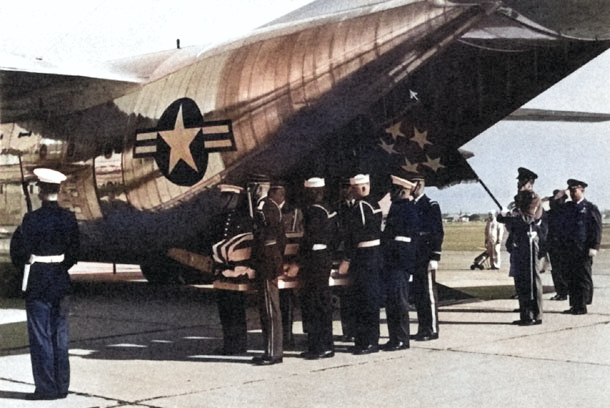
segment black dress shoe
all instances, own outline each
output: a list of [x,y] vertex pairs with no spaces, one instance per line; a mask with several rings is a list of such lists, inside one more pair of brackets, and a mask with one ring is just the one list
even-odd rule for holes
[[530,320],[517,320],[512,323],[520,326],[526,326],[537,325],[542,324],[542,320],[536,319],[532,319]]
[[283,359],[281,358],[283,357],[271,358],[267,356],[257,356],[252,359],[252,363],[256,365],[263,366],[267,366],[282,363]]
[[384,351],[395,351],[400,350],[409,349],[409,344],[408,342],[396,341],[390,341],[380,348]]
[[553,300],[562,301],[567,300],[567,296],[563,295],[556,294],[556,295],[550,298],[549,299],[549,300]]
[[25,399],[28,400],[32,401],[43,400],[55,400],[59,398],[59,396],[55,394],[48,394],[36,393],[37,392],[30,394],[26,395]]
[[355,347],[355,348],[353,352],[354,355],[363,355],[368,354],[375,353],[379,351],[379,347],[376,345],[367,345],[369,346],[361,347]]
[[439,334],[437,333],[425,333],[420,335],[419,335],[414,339],[417,341],[426,341],[435,340],[439,338]]
[[335,356],[334,350],[328,350],[321,352],[307,351],[300,354],[300,358],[301,357],[307,360],[315,360],[327,358],[331,358]]
[[582,315],[587,314],[587,310],[585,309],[573,309],[572,314],[575,315]]

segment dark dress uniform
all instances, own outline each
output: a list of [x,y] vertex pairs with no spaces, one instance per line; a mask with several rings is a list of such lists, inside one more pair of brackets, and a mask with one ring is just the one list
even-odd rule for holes
[[[234,270],[239,266],[249,267],[251,263],[252,239],[252,220],[247,213],[240,208],[221,215],[210,225],[217,230],[212,233],[216,242],[213,246],[213,254],[215,273],[223,280],[222,272],[226,270]],[[245,301],[244,292],[231,290],[216,290],[217,303],[223,334],[223,346],[220,354],[229,355],[240,354],[247,351],[247,327]]]
[[329,276],[332,265],[331,242],[335,233],[334,220],[336,213],[330,212],[325,204],[314,204],[304,209],[304,234],[299,251],[299,263],[300,267],[299,274],[303,284],[300,297],[303,310],[303,324],[308,328],[307,337],[308,352],[302,355],[306,358],[330,357],[334,350],[332,332],[332,311],[331,290],[329,286]]
[[550,209],[547,213],[548,229],[547,242],[546,249],[549,255],[552,268],[551,272],[556,294],[551,300],[567,300],[569,291],[567,280],[567,262],[564,258],[569,252],[565,245],[563,225],[564,221],[563,210],[563,205],[565,200],[549,200]]
[[[350,284],[345,286],[341,286],[337,289],[340,297],[340,314],[343,340],[350,341],[355,337],[356,327],[355,321],[358,312],[353,300],[353,289]],[[349,238],[348,223],[349,215],[355,204],[355,200],[350,200],[344,199],[339,202],[337,206],[337,226],[339,239],[343,242],[339,246],[342,252],[337,254],[338,259],[346,258],[346,248]]]
[[260,316],[265,350],[263,356],[254,360],[255,364],[264,364],[281,362],[283,355],[283,335],[282,320],[279,296],[279,291],[276,278],[283,273],[283,257],[286,241],[281,209],[271,198],[265,197],[258,201],[254,216],[255,217],[253,257],[256,273]]
[[546,217],[539,218],[523,215],[520,211],[516,210],[507,216],[499,216],[499,221],[505,224],[511,239],[507,241],[507,249],[510,254],[510,275],[514,277],[515,288],[519,302],[520,319],[512,323],[522,325],[540,324],[542,320],[542,284],[538,268],[538,259],[540,244],[544,246],[546,222]]
[[355,354],[361,354],[378,350],[378,345],[380,333],[380,309],[382,298],[382,291],[380,279],[382,264],[382,258],[380,244],[382,213],[379,205],[375,202],[370,202],[365,198],[355,200],[355,206],[350,208],[346,216],[346,228],[347,232],[346,251],[347,258],[350,260],[349,273],[352,279],[352,295],[353,305],[357,305],[357,313],[355,317]]
[[385,303],[387,323],[389,336],[389,343],[383,348],[392,349],[409,347],[410,330],[409,325],[408,282],[415,265],[415,251],[413,240],[412,224],[416,216],[415,206],[413,202],[407,199],[392,201],[386,220],[386,225],[382,235],[382,244],[384,264],[383,280],[385,288],[386,299]]
[[592,303],[593,293],[592,268],[593,260],[589,253],[590,249],[598,250],[600,246],[602,229],[601,224],[601,215],[597,206],[583,198],[580,202],[569,201],[563,206],[562,216],[565,222],[563,224],[565,233],[564,237],[566,250],[564,254],[569,292],[570,309],[573,314],[583,314],[587,312],[587,305]]
[[31,264],[25,294],[29,342],[34,381],[36,386],[35,397],[42,399],[64,398],[67,394],[70,380],[68,322],[69,305],[67,296],[70,290],[70,279],[68,271],[77,261],[79,242],[79,233],[75,215],[71,212],[60,207],[56,201],[44,201],[41,208],[24,216],[22,224],[13,237],[11,256],[19,268],[23,268],[24,259]]
[[414,200],[415,212],[416,216],[412,218],[413,222],[412,226],[413,242],[415,250],[415,264],[412,283],[413,297],[417,311],[418,321],[418,330],[416,338],[424,340],[438,338],[439,333],[438,320],[438,296],[435,278],[436,270],[429,270],[428,265],[431,260],[439,261],[444,234],[441,212],[438,202],[430,200],[425,194]]

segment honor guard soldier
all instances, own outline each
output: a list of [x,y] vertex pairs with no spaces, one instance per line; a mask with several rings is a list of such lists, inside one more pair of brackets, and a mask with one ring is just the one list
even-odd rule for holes
[[391,205],[386,220],[385,228],[382,233],[382,244],[384,264],[383,278],[386,290],[386,312],[389,340],[382,348],[385,351],[394,351],[409,348],[410,331],[409,327],[408,302],[408,284],[409,278],[415,265],[415,250],[413,240],[412,225],[416,216],[413,198],[411,194],[415,184],[405,179],[392,175]]
[[[338,251],[336,255],[336,259],[343,259],[345,254],[345,249],[349,235],[347,226],[350,213],[355,205],[355,201],[353,189],[350,183],[350,177],[342,178],[340,182],[340,200],[335,206],[338,218],[337,221],[339,241],[337,247]],[[356,323],[355,322],[357,311],[356,305],[353,304],[353,291],[351,285],[345,285],[338,288],[340,299],[340,313],[342,332],[341,340],[345,342],[350,342],[354,340]],[[347,273],[347,270],[342,272]]]
[[252,178],[249,187],[253,200],[254,234],[253,257],[256,273],[260,317],[265,350],[263,355],[252,358],[255,365],[271,365],[282,362],[283,356],[283,335],[278,283],[277,279],[283,272],[283,254],[286,241],[281,210],[277,202],[272,199],[269,192],[272,187],[269,178],[265,176],[257,176]]
[[441,255],[441,250],[444,234],[441,211],[438,203],[424,194],[425,182],[424,177],[419,174],[414,174],[407,178],[415,184],[413,192],[416,217],[413,218],[413,245],[415,249],[415,266],[413,272],[412,290],[418,318],[418,333],[412,337],[418,341],[425,341],[438,339],[439,335],[438,316],[438,297],[435,277]]
[[33,375],[36,388],[34,393],[28,396],[29,400],[51,400],[67,397],[70,379],[68,323],[70,280],[68,271],[77,261],[79,246],[79,233],[75,214],[58,206],[58,196],[60,189],[60,183],[67,178],[62,173],[49,169],[41,168],[33,170],[38,179],[39,196],[42,201],[42,207],[24,216],[22,223],[13,237],[11,245],[11,255],[14,263],[19,267],[24,269],[23,289],[25,293],[28,334]]
[[518,175],[517,179],[518,181],[517,185],[518,187],[518,191],[533,191],[533,187],[536,179],[539,178],[537,174],[528,169],[523,167],[518,167]]
[[382,261],[380,245],[382,214],[381,210],[377,202],[369,202],[367,198],[370,192],[370,175],[359,174],[350,179],[355,199],[354,205],[346,216],[346,231],[348,235],[346,240],[345,257],[340,266],[340,273],[345,273],[348,269],[352,280],[352,286],[353,304],[358,306],[358,312],[355,316],[355,345],[353,353],[357,355],[379,352],[380,318],[379,314],[382,295],[380,276]]
[[[214,271],[218,279],[236,283],[247,282],[254,277],[254,272],[251,268],[252,236],[252,220],[249,216],[243,188],[234,185],[222,184],[217,187],[221,193],[223,212],[210,223],[212,230],[210,234],[213,238],[212,254],[214,262]],[[223,346],[217,353],[223,355],[236,355],[245,353],[247,349],[247,326],[244,294],[242,291],[220,289],[215,292],[223,336]]]
[[540,215],[541,200],[532,190],[521,190],[515,197],[516,208],[510,214],[498,216],[498,220],[506,225],[510,238],[507,244],[507,249],[510,254],[510,275],[514,278],[515,288],[519,302],[520,319],[513,322],[513,324],[524,326],[542,324],[542,285],[538,268],[538,256],[540,247],[546,237],[546,223]]
[[[601,215],[597,206],[586,199],[584,195],[584,191],[588,184],[582,181],[570,178],[567,182],[571,201],[566,202],[563,206],[562,211],[564,237],[564,259],[566,266],[570,308],[562,313],[580,315],[587,313],[587,305],[592,304],[593,292],[592,269],[593,259],[600,247],[602,231]],[[564,189],[555,196],[559,199]]]
[[307,337],[308,350],[301,354],[303,358],[311,360],[334,357],[334,351],[332,329],[332,310],[331,290],[329,286],[329,276],[332,265],[332,254],[331,250],[333,237],[335,233],[335,212],[331,212],[324,200],[325,179],[314,177],[305,181],[304,186],[307,205],[304,211],[304,235],[299,250],[299,275],[303,284],[300,297],[303,311],[303,324],[308,328]]

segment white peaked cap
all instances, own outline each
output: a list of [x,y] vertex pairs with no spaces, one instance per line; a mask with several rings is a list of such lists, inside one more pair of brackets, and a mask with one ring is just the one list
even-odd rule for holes
[[241,187],[235,185],[227,184],[219,184],[218,187],[221,192],[226,192],[238,194],[242,193],[244,189]]
[[392,183],[406,189],[412,189],[414,188],[416,184],[405,179],[392,175],[391,174],[392,182]]
[[359,174],[351,178],[350,179],[350,184],[353,185],[361,184],[370,183],[370,178],[368,174],[364,175],[365,174]]
[[317,177],[313,177],[308,179],[304,182],[304,187],[309,188],[317,188],[324,187],[325,185],[325,179],[323,178]]
[[46,168],[39,168],[32,170],[40,182],[44,183],[53,184],[59,184],[67,179],[65,175],[58,171]]

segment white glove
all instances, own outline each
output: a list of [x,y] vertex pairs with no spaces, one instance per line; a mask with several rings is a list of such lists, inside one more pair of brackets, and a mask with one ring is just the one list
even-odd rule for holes
[[504,217],[508,215],[509,211],[509,209],[505,207],[502,207],[501,211],[500,209],[500,215]]
[[340,275],[344,275],[348,273],[349,269],[350,262],[346,260],[344,260],[340,263],[339,267],[338,272]]
[[593,257],[597,255],[598,251],[598,250],[591,248],[590,247],[588,255],[589,257]]
[[428,267],[428,271],[438,270],[438,261],[434,260],[430,260],[429,263]]

